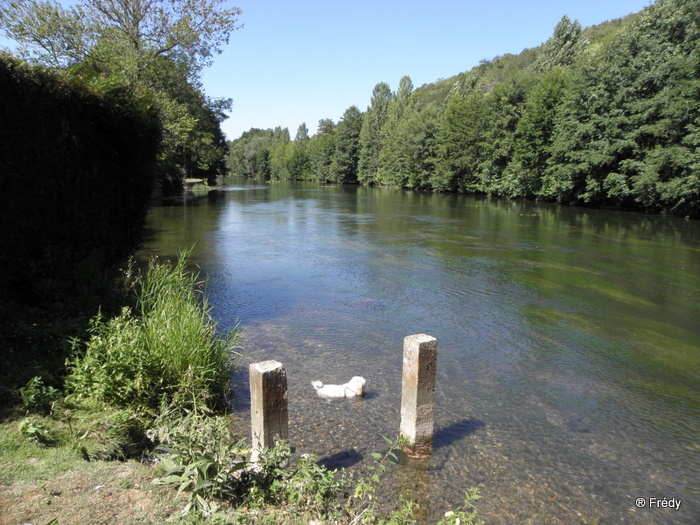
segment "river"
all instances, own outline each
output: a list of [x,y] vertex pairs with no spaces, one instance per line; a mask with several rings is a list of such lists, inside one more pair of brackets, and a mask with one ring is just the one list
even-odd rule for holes
[[[328,464],[362,471],[371,460],[370,454],[388,449],[383,437],[396,438],[399,426],[403,337],[421,332],[438,338],[434,451],[428,460],[407,460],[389,468],[379,491],[388,498],[401,493],[416,502],[419,519],[430,524],[461,504],[466,487],[480,488],[479,513],[486,523],[645,523],[700,523],[700,221],[479,197],[419,193],[392,189],[282,182],[264,183],[226,178],[222,189],[197,200],[155,207],[150,211],[146,238],[140,255],[172,256],[193,245],[193,259],[207,276],[213,314],[222,330],[240,324],[245,342],[234,384],[241,427],[248,424],[247,364],[273,358],[285,364],[289,383],[290,442],[301,452],[315,453]],[[362,401],[317,398],[309,382],[344,383],[356,374],[366,377],[368,394]],[[682,502],[678,510],[660,507],[664,499]]]

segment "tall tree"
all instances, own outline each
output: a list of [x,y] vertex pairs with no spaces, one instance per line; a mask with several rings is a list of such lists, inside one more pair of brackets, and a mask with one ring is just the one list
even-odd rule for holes
[[513,161],[508,170],[506,195],[510,197],[518,197],[533,198],[539,195],[542,180],[550,158],[555,124],[558,112],[571,84],[571,72],[569,68],[558,67],[543,76],[529,94],[516,128]]
[[238,8],[225,9],[223,0],[87,0],[66,8],[53,0],[14,0],[0,5],[0,27],[7,36],[18,41],[20,55],[47,66],[61,68],[69,67],[87,83],[101,90],[128,88],[154,90],[153,100],[159,108],[164,139],[164,146],[158,171],[163,190],[176,192],[182,189],[182,177],[192,176],[212,178],[224,169],[226,145],[219,124],[225,117],[224,110],[230,109],[231,100],[212,100],[204,96],[199,80],[200,71],[211,63],[213,55],[219,53],[236,26],[236,17],[241,13]]
[[551,158],[543,180],[543,196],[560,201],[609,206],[635,206],[648,210],[666,210],[672,213],[694,215],[700,213],[700,185],[697,123],[700,119],[700,16],[700,1],[661,0],[647,8],[622,29],[599,51],[582,63],[579,76],[557,117]]
[[437,153],[440,109],[433,105],[429,105],[419,111],[414,107],[409,108],[387,138],[387,142],[382,152],[382,169],[385,174],[385,183],[400,187],[411,188],[430,188],[431,180],[434,173]]
[[588,43],[582,36],[583,29],[578,21],[572,21],[568,16],[564,15],[555,28],[553,35],[543,46],[543,51],[537,58],[532,67],[538,72],[545,73],[556,67],[565,66],[571,66],[579,55],[586,47]]
[[479,164],[483,157],[484,143],[484,131],[487,126],[486,100],[483,94],[476,89],[464,93],[457,87],[448,99],[442,119],[442,124],[438,133],[439,143],[437,150],[437,168],[431,179],[431,187],[438,191],[456,191],[473,192],[480,191]]
[[303,122],[298,128],[295,137],[294,142],[291,146],[292,150],[288,165],[289,178],[297,180],[303,180],[309,178],[311,171],[311,166],[307,150],[309,139],[308,129]]
[[351,183],[357,183],[357,169],[359,157],[359,139],[362,126],[363,118],[361,111],[355,106],[351,106],[345,111],[343,116],[337,127],[336,138],[335,151],[331,168],[331,180],[336,182]]
[[488,116],[485,123],[485,128],[481,137],[483,145],[478,169],[479,191],[502,196],[523,196],[515,194],[520,188],[513,188],[507,169],[513,157],[516,131],[530,84],[530,74],[520,72],[514,74],[496,86],[486,97],[486,112]]
[[335,150],[335,134],[336,124],[330,119],[322,119],[319,121],[317,133],[308,140],[307,153],[309,158],[311,175],[314,180],[323,181],[328,181],[332,180],[331,167]]
[[382,130],[387,117],[389,104],[392,98],[391,88],[387,83],[381,82],[374,87],[370,105],[364,115],[360,138],[360,148],[358,166],[358,181],[362,183],[376,183],[381,151],[383,145],[383,139]]
[[401,140],[398,136],[397,131],[400,125],[413,111],[415,107],[412,82],[409,76],[405,76],[400,79],[399,87],[390,100],[387,109],[387,116],[381,130],[383,141],[382,148],[379,154],[379,164],[376,177],[377,182],[381,184],[401,185],[396,173],[396,161],[395,156],[402,145],[397,142]]

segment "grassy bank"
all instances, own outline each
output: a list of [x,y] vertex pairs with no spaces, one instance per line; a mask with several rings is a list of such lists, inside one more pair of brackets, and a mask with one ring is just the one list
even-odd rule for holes
[[[249,450],[245,440],[238,436],[226,409],[230,398],[229,382],[240,333],[219,333],[209,314],[203,283],[187,270],[187,255],[172,264],[152,260],[144,272],[130,266],[124,273],[125,306],[110,318],[100,315],[92,319],[87,334],[71,342],[64,381],[38,374],[15,392],[14,405],[5,407],[0,425],[0,507],[4,508],[0,523],[317,523],[413,523],[411,505],[378,503],[375,492],[388,465],[396,459],[391,441],[383,453],[375,453],[368,478],[354,478],[346,472],[332,472],[318,465],[315,458],[302,454],[292,456],[285,443],[265,454],[255,469],[247,461]],[[465,501],[465,509],[446,516],[444,523],[476,523],[472,496]]]

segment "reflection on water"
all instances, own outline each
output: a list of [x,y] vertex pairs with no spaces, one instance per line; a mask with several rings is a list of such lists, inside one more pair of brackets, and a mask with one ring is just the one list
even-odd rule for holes
[[[435,447],[429,460],[404,459],[390,471],[382,491],[394,495],[403,492],[419,505],[419,517],[431,523],[463,501],[464,488],[480,487],[479,512],[487,523],[621,523],[699,523],[700,515],[700,223],[681,219],[469,197],[422,194],[394,190],[294,183],[252,184],[238,180],[198,201],[152,210],[144,254],[175,255],[179,249],[194,245],[194,259],[207,272],[215,318],[226,328],[239,322],[245,331],[245,351],[236,381],[241,425],[247,425],[247,363],[273,358],[285,363],[289,382],[290,438],[299,450],[317,454],[329,466],[363,470],[371,453],[387,449],[383,437],[398,434],[403,337],[427,332],[439,340],[436,398]],[[368,396],[360,401],[319,399],[309,382],[343,383],[356,374],[367,378]],[[636,497],[676,498],[683,501],[680,510],[635,508]]]

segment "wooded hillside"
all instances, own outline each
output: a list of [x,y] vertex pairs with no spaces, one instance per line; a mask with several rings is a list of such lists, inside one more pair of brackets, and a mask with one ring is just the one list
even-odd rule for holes
[[317,133],[311,137],[303,124],[292,141],[288,129],[251,130],[230,143],[229,168],[233,173],[258,178],[311,180],[386,185],[427,190],[486,194],[512,198],[524,198],[579,205],[666,213],[694,217],[700,217],[700,0],[660,0],[635,15],[586,28],[564,16],[548,41],[539,47],[483,61],[472,70],[414,90],[410,78],[404,77],[395,91],[382,81],[373,90],[370,106],[363,112],[352,105],[337,124],[328,118],[321,121]]

